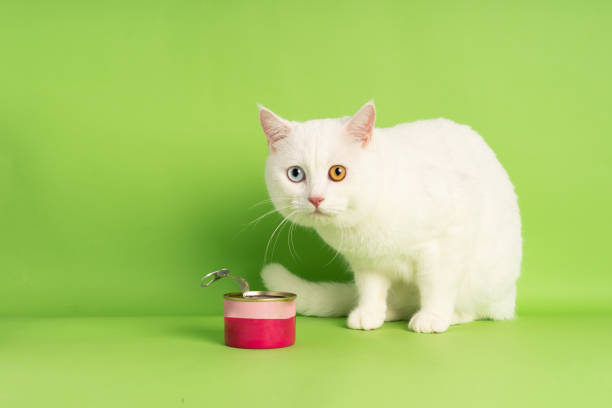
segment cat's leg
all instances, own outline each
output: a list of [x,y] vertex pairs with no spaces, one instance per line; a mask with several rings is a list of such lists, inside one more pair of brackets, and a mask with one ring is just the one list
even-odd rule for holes
[[513,319],[515,316],[516,287],[513,286],[511,290],[500,300],[491,304],[489,307],[487,312],[484,317],[489,318],[495,320],[506,320]]
[[420,310],[411,317],[408,326],[411,330],[422,333],[441,332],[446,331],[451,323],[454,310],[457,288],[456,282],[460,272],[461,262],[453,256],[454,252],[448,247],[439,242],[431,242],[421,250],[416,260],[416,283],[419,289],[420,297]]
[[355,281],[358,291],[359,298],[357,307],[349,314],[347,321],[348,328],[356,329],[371,330],[381,327],[385,320],[387,307],[386,302],[387,294],[390,284],[390,280],[384,275],[368,272],[355,272]]

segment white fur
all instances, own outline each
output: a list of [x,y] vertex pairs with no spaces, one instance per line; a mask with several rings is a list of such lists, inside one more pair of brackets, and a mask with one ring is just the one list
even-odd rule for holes
[[[373,130],[375,112],[373,103],[368,103],[352,118],[314,120],[301,123],[281,119],[262,107],[259,112],[274,132],[264,127],[270,146],[265,172],[268,190],[275,207],[293,222],[314,228],[325,242],[341,253],[350,265],[355,277],[355,284],[309,282],[293,275],[277,264],[265,266],[262,274],[266,286],[275,290],[293,291],[298,294],[298,312],[308,315],[329,316],[348,315],[347,326],[357,329],[376,329],[386,320],[410,319],[409,328],[417,332],[444,332],[449,325],[479,319],[511,319],[514,315],[516,289],[515,284],[520,272],[521,254],[521,226],[516,194],[507,174],[493,152],[479,135],[469,127],[444,119],[426,120]],[[339,182],[331,181],[327,170],[336,163],[347,167],[346,178]],[[307,175],[304,181],[295,184],[287,178],[287,169],[295,165],[301,166]],[[318,210],[307,200],[312,196],[325,197]],[[287,129],[279,138],[278,128]]]

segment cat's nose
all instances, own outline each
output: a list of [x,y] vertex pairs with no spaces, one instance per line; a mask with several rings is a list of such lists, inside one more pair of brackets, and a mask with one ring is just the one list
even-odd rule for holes
[[310,197],[309,200],[315,207],[316,209],[324,199],[323,197]]

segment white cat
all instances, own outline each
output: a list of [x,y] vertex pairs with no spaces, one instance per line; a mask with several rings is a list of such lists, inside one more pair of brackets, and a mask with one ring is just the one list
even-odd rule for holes
[[268,289],[296,292],[298,296],[298,312],[306,315],[327,316],[348,315],[348,327],[355,329],[377,329],[384,321],[409,319],[409,328],[416,332],[444,332],[450,325],[480,319],[511,319],[514,315],[517,281],[522,256],[520,214],[514,189],[507,174],[493,152],[479,135],[469,127],[444,119],[424,120],[388,128],[375,128],[375,105],[369,101],[351,118],[313,120],[300,123],[286,120],[260,106],[259,116],[270,150],[265,171],[267,187],[275,208],[292,222],[314,228],[324,241],[344,256],[354,273],[355,283],[309,282],[292,274],[279,264],[264,266],[262,276]]

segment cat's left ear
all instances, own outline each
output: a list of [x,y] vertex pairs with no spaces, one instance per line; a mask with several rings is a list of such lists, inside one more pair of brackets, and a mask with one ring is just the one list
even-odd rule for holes
[[360,108],[360,110],[355,114],[352,117],[345,126],[346,132],[356,140],[360,142],[364,148],[370,141],[372,137],[375,123],[376,113],[375,107],[373,101],[370,101]]

